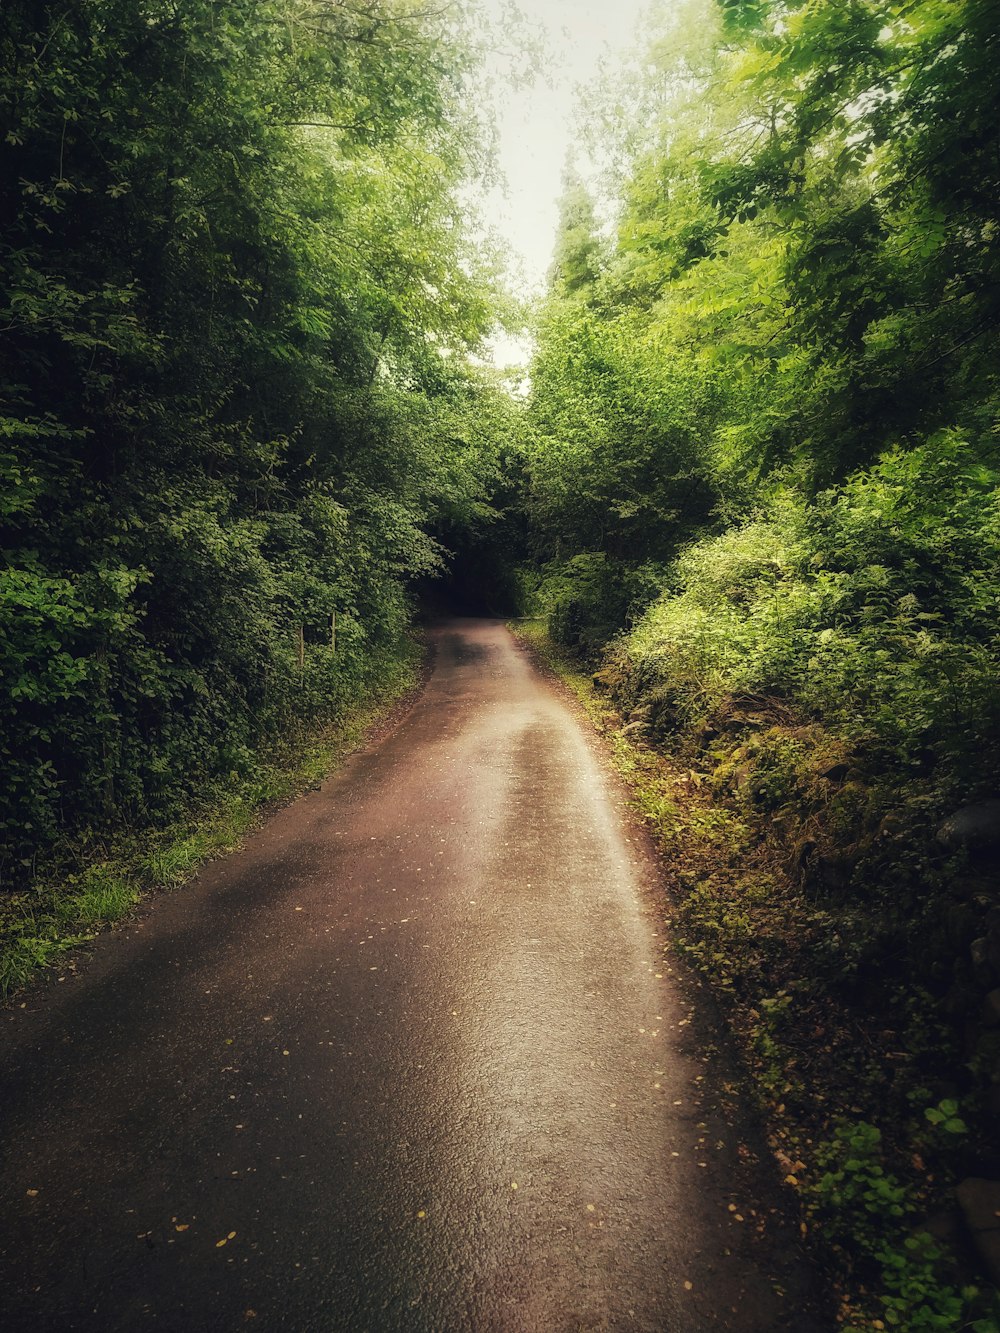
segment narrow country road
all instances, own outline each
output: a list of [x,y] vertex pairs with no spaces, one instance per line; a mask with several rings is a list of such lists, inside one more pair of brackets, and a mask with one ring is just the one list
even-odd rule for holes
[[76,973],[46,980],[1,1015],[4,1052],[0,1153],[0,1328],[14,1330],[291,1330],[295,1333],[632,1330],[660,1333],[822,1331],[808,1269],[796,1250],[797,1223],[783,1221],[773,1169],[735,1098],[725,1055],[669,967],[648,852],[560,688],[542,679],[499,622],[465,620],[434,629],[435,669],[419,702],[389,737],[354,756],[323,788],[275,815],[241,852],[211,866],[183,891],[152,901],[129,926],[99,939]]

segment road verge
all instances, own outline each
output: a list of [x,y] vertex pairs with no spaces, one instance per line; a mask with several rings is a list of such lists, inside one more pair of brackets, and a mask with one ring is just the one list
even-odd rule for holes
[[769,1144],[784,1177],[802,1201],[803,1227],[822,1265],[833,1274],[840,1301],[839,1322],[849,1330],[885,1329],[998,1331],[1000,1314],[995,1292],[978,1274],[953,1195],[971,1130],[954,1095],[925,1077],[943,1038],[916,994],[905,1031],[888,1015],[853,1003],[854,990],[834,969],[826,976],[816,966],[825,934],[841,937],[851,929],[830,899],[818,899],[767,827],[711,785],[703,768],[653,741],[641,718],[629,719],[616,709],[603,681],[552,641],[539,620],[511,624],[521,643],[571,690],[606,746],[661,854],[667,923],[676,946],[710,987],[735,1038],[768,1129]]
[[104,930],[129,917],[140,902],[153,893],[180,888],[208,862],[237,849],[245,837],[273,810],[322,783],[347,755],[394,726],[409,709],[422,688],[427,668],[426,647],[416,638],[405,640],[398,656],[386,665],[365,696],[335,716],[285,737],[282,745],[257,755],[249,771],[232,775],[228,783],[216,782],[193,794],[188,816],[167,825],[80,842],[62,848],[57,859],[43,870],[27,891],[0,898],[0,1001],[8,999],[44,968],[58,967],[75,972],[79,957],[73,953]]

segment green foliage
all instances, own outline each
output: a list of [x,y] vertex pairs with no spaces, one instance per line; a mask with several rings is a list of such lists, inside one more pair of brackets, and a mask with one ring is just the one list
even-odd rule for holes
[[592,200],[579,177],[570,171],[565,178],[554,259],[550,274],[550,286],[564,297],[591,297],[601,266],[600,245]]
[[485,41],[470,17],[386,0],[357,7],[285,0],[182,0],[173,6],[93,0],[63,8],[11,0],[0,17],[0,528],[0,667],[5,683],[0,702],[0,881],[22,884],[55,848],[91,830],[134,828],[179,817],[196,790],[247,768],[255,751],[309,721],[333,717],[380,678],[410,614],[410,583],[441,566],[440,525],[479,523],[499,482],[500,436],[489,431],[498,390],[466,360],[497,315],[499,295],[491,262],[472,241],[459,198],[462,183],[482,165],[484,127],[468,96]]
[[926,1107],[924,1113],[925,1117],[931,1125],[939,1128],[945,1135],[960,1135],[968,1133],[968,1127],[965,1122],[958,1114],[958,1103],[952,1099],[944,1099],[935,1107]]
[[545,614],[550,633],[557,642],[588,655],[597,653],[627,619],[640,613],[656,595],[663,571],[657,566],[631,566],[596,553],[577,555],[565,562],[552,562],[542,570],[535,595],[536,605]]
[[817,1168],[822,1172],[815,1185],[816,1206],[820,1214],[828,1216],[827,1231],[840,1242],[861,1243],[870,1254],[879,1247],[884,1233],[886,1218],[898,1220],[906,1216],[907,1193],[904,1186],[884,1168],[881,1158],[882,1134],[875,1126],[862,1122],[840,1126],[829,1143],[817,1153]]
[[948,1254],[925,1232],[908,1230],[906,1223],[913,1213],[913,1202],[906,1187],[883,1164],[882,1135],[876,1127],[862,1121],[838,1126],[831,1139],[817,1150],[816,1161],[820,1174],[810,1192],[810,1207],[828,1237],[847,1251],[862,1273],[867,1265],[877,1272],[881,1287],[880,1312],[886,1327],[930,1333],[968,1327],[987,1333],[997,1325],[986,1312],[991,1303],[987,1294],[972,1286],[958,1286],[949,1270]]
[[859,744],[875,745],[906,774],[933,765],[943,787],[987,784],[996,763],[999,721],[993,684],[1000,650],[994,624],[1000,545],[997,528],[1000,474],[954,433],[941,433],[923,446],[889,452],[873,466],[806,504],[790,489],[777,494],[760,518],[693,545],[677,561],[671,576],[677,590],[661,596],[624,641],[625,651],[649,688],[669,689],[683,717],[693,723],[731,694],[776,690]]

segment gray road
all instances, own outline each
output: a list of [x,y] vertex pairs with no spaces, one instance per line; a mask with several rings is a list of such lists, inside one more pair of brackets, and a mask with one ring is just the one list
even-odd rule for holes
[[241,852],[213,865],[185,890],[153,901],[131,925],[99,940],[76,973],[49,979],[0,1016],[4,1055],[0,1164],[0,1326],[5,1330],[125,1329],[354,1331],[551,1330],[822,1330],[810,1280],[765,1153],[740,1111],[723,1045],[672,973],[656,908],[655,866],[573,710],[495,621],[453,621],[434,630],[435,670],[419,703],[389,737],[353,757],[324,788],[275,815]]

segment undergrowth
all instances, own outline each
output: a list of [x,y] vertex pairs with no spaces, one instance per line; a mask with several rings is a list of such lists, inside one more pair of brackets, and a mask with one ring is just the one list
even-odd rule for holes
[[[753,724],[701,736],[699,750],[686,732],[650,745],[649,714],[640,707],[629,722],[608,691],[607,667],[595,674],[550,638],[542,621],[525,621],[515,631],[569,686],[611,749],[613,761],[660,845],[669,890],[668,913],[675,944],[708,982],[723,1005],[769,1125],[772,1149],[787,1181],[799,1194],[805,1223],[837,1276],[842,1298],[839,1320],[847,1329],[952,1330],[998,1333],[1000,1313],[995,1294],[976,1280],[949,1235],[935,1237],[924,1225],[948,1205],[948,1187],[965,1168],[974,1120],[983,1107],[968,1077],[956,1070],[954,1030],[942,1015],[939,995],[913,982],[896,951],[926,926],[899,876],[884,900],[870,893],[860,903],[848,893],[830,829],[853,827],[860,797],[841,771],[842,748],[834,735],[801,724],[781,700],[743,700]],[[866,854],[873,865],[886,844],[898,861],[905,820],[897,814]]]

